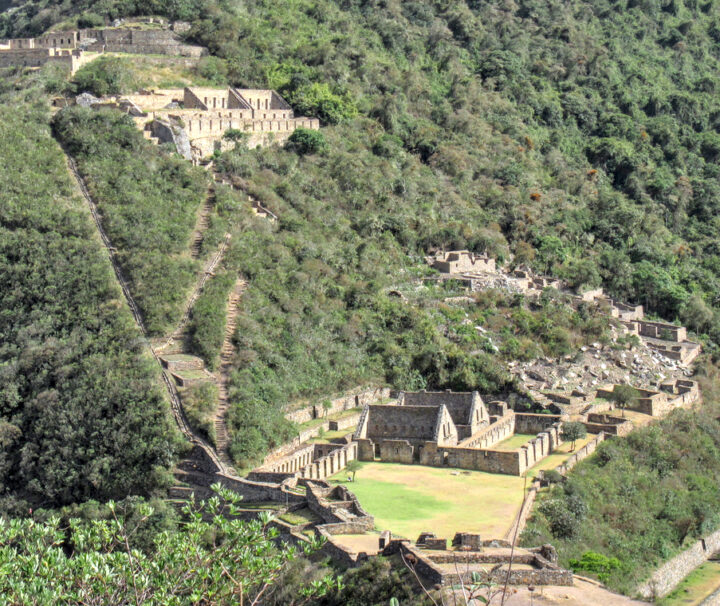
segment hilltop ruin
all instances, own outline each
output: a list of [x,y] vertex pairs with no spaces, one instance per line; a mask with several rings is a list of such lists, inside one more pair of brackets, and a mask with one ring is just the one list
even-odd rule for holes
[[36,38],[28,38],[0,40],[0,67],[23,67],[38,68],[50,62],[68,67],[73,74],[81,67],[101,54],[107,52],[139,54],[155,54],[191,57],[199,57],[208,53],[204,47],[185,44],[178,36],[176,32],[163,27],[152,29],[141,29],[133,27],[112,27],[114,28],[84,29],[50,32]]

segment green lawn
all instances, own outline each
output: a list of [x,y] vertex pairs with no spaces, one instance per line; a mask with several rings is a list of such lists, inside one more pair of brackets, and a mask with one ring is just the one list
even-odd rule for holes
[[694,606],[699,604],[717,589],[720,588],[720,562],[716,561],[710,561],[703,564],[684,579],[672,593],[657,602],[658,606]]
[[514,435],[490,447],[491,450],[514,451],[524,445],[532,439],[538,436],[535,434],[514,434]]
[[540,470],[551,470],[563,463],[573,454],[588,443],[588,442],[596,437],[594,434],[589,434],[584,438],[576,441],[575,449],[571,450],[572,442],[563,442],[554,452],[543,459],[539,462],[527,472],[529,478],[534,478]]
[[[357,473],[355,482],[348,483],[348,487],[357,495],[362,506],[375,517],[376,527],[381,530],[388,529],[395,534],[414,539],[423,531],[430,531],[441,537],[452,538],[457,531],[479,532],[484,538],[501,538],[509,528],[523,501],[523,478],[512,476],[470,471],[366,461]],[[342,471],[329,481],[336,483],[346,483],[348,472]]]

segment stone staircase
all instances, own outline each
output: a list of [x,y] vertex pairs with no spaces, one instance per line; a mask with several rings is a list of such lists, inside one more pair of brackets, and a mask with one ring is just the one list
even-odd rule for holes
[[191,237],[191,254],[194,259],[199,259],[203,240],[205,233],[209,227],[209,217],[215,201],[215,196],[214,189],[211,189],[207,198],[204,204],[199,211],[196,225]]
[[239,279],[229,296],[227,308],[227,318],[224,341],[222,347],[220,357],[220,366],[217,376],[217,381],[219,394],[218,405],[215,416],[216,447],[220,460],[226,465],[231,466],[232,462],[228,453],[229,435],[227,427],[226,416],[229,405],[229,399],[228,382],[235,350],[232,341],[236,326],[236,320],[240,299],[246,287],[246,281]]

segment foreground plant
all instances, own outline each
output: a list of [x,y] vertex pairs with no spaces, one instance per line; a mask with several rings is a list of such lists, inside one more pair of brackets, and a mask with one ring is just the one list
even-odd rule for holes
[[[131,546],[132,537],[154,512],[150,506],[144,506],[139,520],[130,524],[116,514],[116,504],[108,503],[113,519],[87,522],[74,518],[66,528],[61,527],[59,518],[52,518],[45,524],[29,519],[0,519],[0,592],[4,604],[17,605],[76,604],[105,606],[122,604],[185,605],[259,604],[288,562],[319,547],[319,542],[310,543],[303,550],[280,542],[277,530],[269,526],[273,518],[268,514],[251,523],[237,520],[239,496],[216,485],[217,496],[200,505],[188,504],[183,510],[185,519],[179,532],[163,531],[156,536],[153,549],[146,553]],[[301,605],[326,594],[334,582],[330,576],[301,587],[294,604]]]

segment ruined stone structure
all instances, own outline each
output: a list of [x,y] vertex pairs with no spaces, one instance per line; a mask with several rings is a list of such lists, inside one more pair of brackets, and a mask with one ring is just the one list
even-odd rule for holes
[[192,57],[200,57],[208,52],[202,47],[184,44],[173,31],[162,29],[102,28],[55,32],[49,32],[36,38],[0,40],[0,67],[39,67],[48,63],[52,63],[67,66],[72,74],[83,65],[97,57],[100,53],[111,52],[170,55]]
[[478,581],[499,584],[541,586],[573,586],[573,573],[558,566],[556,550],[549,544],[536,548],[513,548],[509,542],[502,540],[481,540],[480,536],[469,533],[458,533],[452,542],[456,549],[448,550],[446,538],[438,538],[431,533],[423,533],[414,545],[405,540],[391,540],[382,553],[387,556],[400,552],[406,561],[412,562],[416,572],[435,585],[453,585]]
[[469,272],[496,272],[495,261],[496,260],[485,255],[481,255],[465,250],[459,251],[437,252],[433,261],[433,267],[444,273],[455,274],[463,274]]
[[[635,388],[640,396],[628,404],[627,408],[633,410],[656,417],[664,416],[676,408],[686,408],[700,400],[700,391],[698,383],[692,380],[674,379],[661,383],[659,391],[648,389]],[[616,386],[612,385],[597,390],[597,397],[611,400]]]
[[687,340],[687,332],[685,328],[668,323],[644,320],[644,308],[640,305],[630,305],[607,296],[601,288],[587,289],[576,293],[560,280],[556,278],[534,274],[528,267],[522,266],[509,273],[496,269],[495,259],[461,250],[437,253],[433,256],[427,258],[427,262],[443,274],[443,278],[459,280],[468,285],[470,290],[476,292],[491,288],[505,290],[530,296],[539,296],[545,288],[554,288],[570,295],[574,306],[585,304],[596,304],[606,311],[609,316],[618,320],[626,333],[636,335],[644,340],[650,348],[683,365],[689,365],[701,352],[701,345]]
[[[515,475],[520,475],[556,449],[561,440],[561,418],[556,415],[539,415],[515,413],[504,403],[492,403],[487,407],[477,393],[429,392],[402,393],[395,404],[366,406],[353,436],[358,445],[358,458],[362,460],[376,460],[443,467],[443,466]],[[498,450],[490,447],[515,433],[537,434],[533,438],[516,450]]]
[[151,91],[105,100],[105,105],[112,105],[131,114],[148,139],[177,144],[176,137],[165,134],[170,124],[175,134],[180,130],[189,142],[189,152],[183,155],[196,162],[208,157],[216,151],[222,151],[233,147],[235,143],[224,138],[229,130],[236,130],[246,134],[249,147],[284,141],[298,128],[318,130],[320,125],[316,118],[297,117],[288,103],[273,90],[222,88],[194,88],[166,89]]
[[344,469],[349,462],[357,458],[358,445],[354,442],[346,444],[306,444],[275,461],[266,464],[256,469],[248,475],[248,479],[260,481],[282,481],[288,478],[299,478],[315,480],[322,480]]

